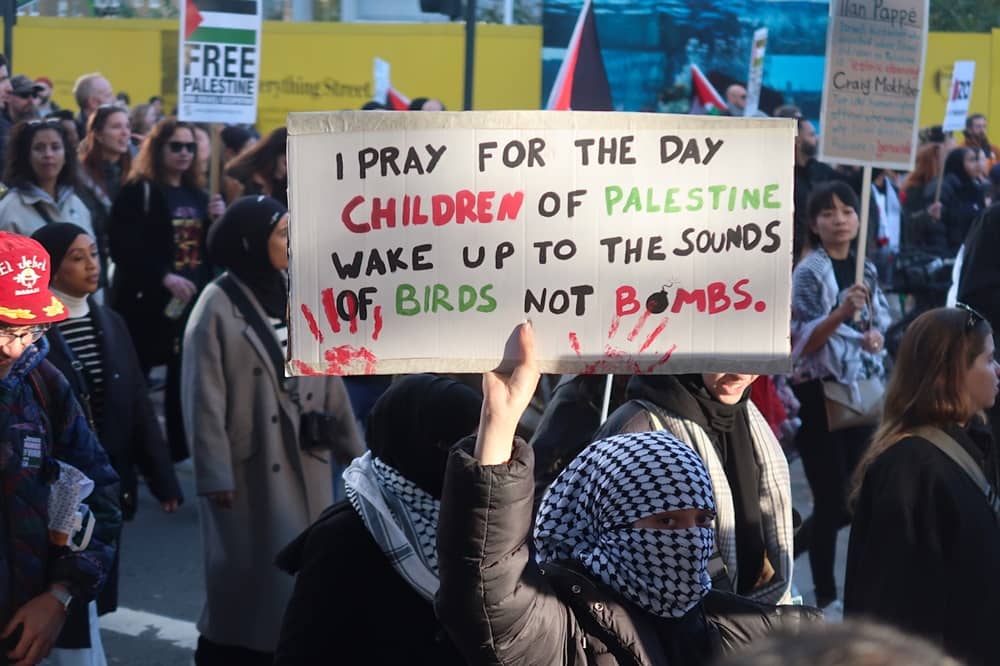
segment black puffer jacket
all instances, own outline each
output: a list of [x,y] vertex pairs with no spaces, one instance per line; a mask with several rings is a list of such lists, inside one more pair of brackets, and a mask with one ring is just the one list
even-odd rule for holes
[[659,619],[636,607],[567,563],[539,568],[530,556],[527,543],[532,525],[533,451],[519,439],[508,464],[482,467],[470,454],[474,439],[470,437],[455,448],[449,461],[441,506],[438,539],[440,586],[437,599],[438,616],[470,664],[575,665],[698,666],[779,626],[788,628],[821,617],[816,609],[767,606],[715,591],[685,617],[674,621]]

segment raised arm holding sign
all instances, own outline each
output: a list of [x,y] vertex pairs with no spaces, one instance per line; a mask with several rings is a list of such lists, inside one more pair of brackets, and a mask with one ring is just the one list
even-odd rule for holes
[[744,121],[684,116],[542,112],[386,114],[342,113],[290,115],[289,124],[291,274],[290,371],[298,373],[362,374],[431,371],[479,372],[492,366],[492,353],[516,323],[530,317],[537,335],[539,365],[544,372],[641,373],[705,370],[780,372],[787,370],[792,208],[792,163],[770,162],[767,168],[746,168],[766,155],[791,153],[795,121],[785,119]]

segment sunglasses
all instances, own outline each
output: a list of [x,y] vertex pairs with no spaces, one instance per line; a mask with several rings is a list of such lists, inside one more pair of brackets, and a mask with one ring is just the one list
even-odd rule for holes
[[190,142],[170,141],[167,145],[172,153],[179,153],[185,150],[189,153],[194,154],[196,151],[197,146],[196,142]]
[[960,310],[961,310],[967,314],[965,325],[965,332],[967,333],[973,330],[979,322],[987,320],[984,316],[968,305],[960,302],[956,302],[955,307]]
[[26,121],[26,125],[30,126],[45,125],[61,126],[62,120],[58,118],[46,118],[44,119],[37,119]]
[[35,98],[41,96],[37,93],[33,92],[24,92],[20,93],[13,93],[18,97],[25,99]]

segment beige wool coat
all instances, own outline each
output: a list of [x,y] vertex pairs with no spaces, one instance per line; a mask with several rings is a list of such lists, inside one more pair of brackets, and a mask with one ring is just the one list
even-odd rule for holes
[[[294,579],[273,565],[276,554],[311,524],[332,501],[330,452],[302,452],[298,443],[300,409],[288,394],[297,392],[303,411],[324,411],[336,415],[341,425],[339,441],[331,442],[334,451],[361,454],[362,445],[343,382],[337,377],[302,377],[286,379],[283,391],[265,347],[224,291],[213,283],[206,287],[196,303],[185,332],[182,365],[182,406],[189,445],[193,455],[200,514],[207,597],[198,625],[199,632],[214,642],[268,652],[275,650],[283,614],[293,589]],[[216,505],[203,495],[220,491],[235,491],[234,507],[227,509]],[[269,320],[248,288],[237,280],[265,323]]]

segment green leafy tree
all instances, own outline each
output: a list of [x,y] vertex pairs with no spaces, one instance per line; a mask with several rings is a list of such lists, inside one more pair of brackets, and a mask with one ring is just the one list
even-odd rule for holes
[[931,31],[950,32],[990,32],[995,27],[1000,27],[1000,0],[930,0],[930,9],[929,22]]

